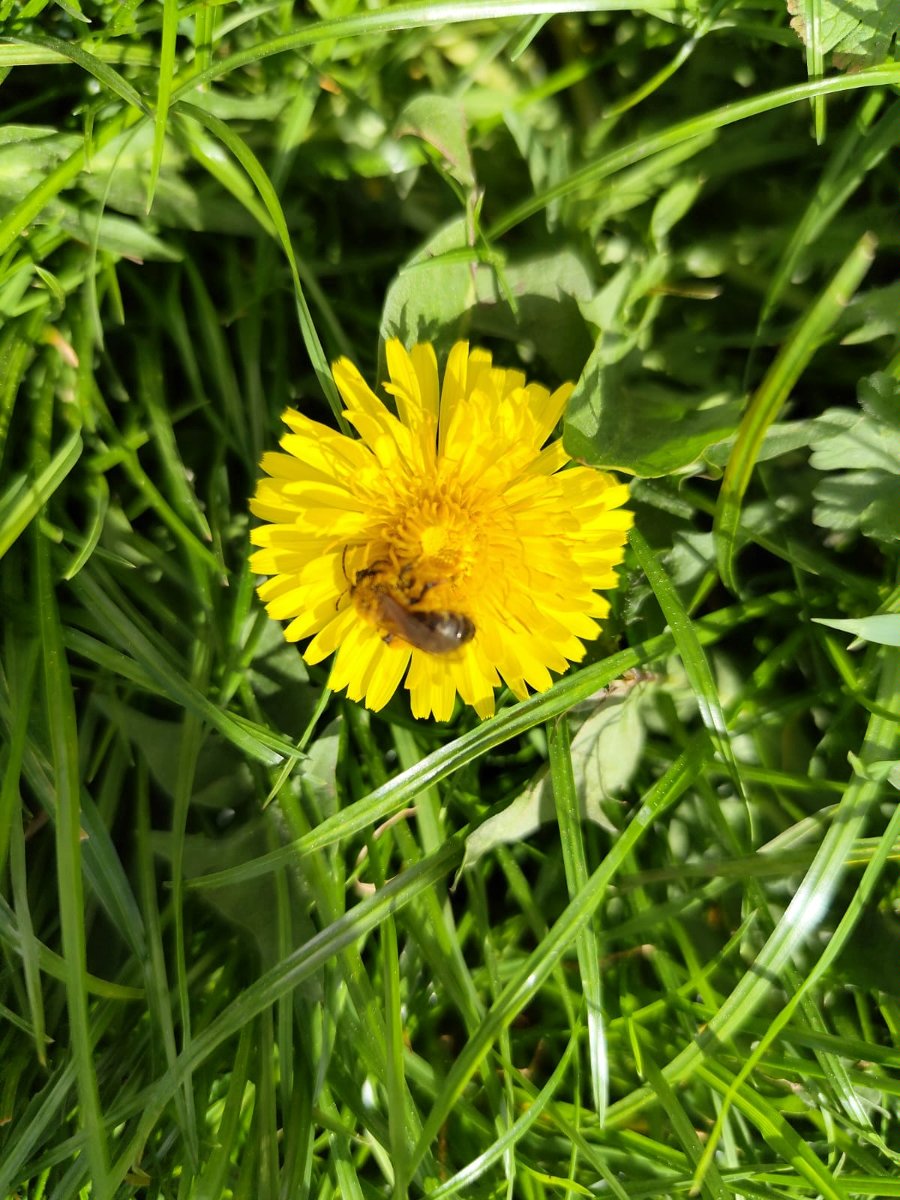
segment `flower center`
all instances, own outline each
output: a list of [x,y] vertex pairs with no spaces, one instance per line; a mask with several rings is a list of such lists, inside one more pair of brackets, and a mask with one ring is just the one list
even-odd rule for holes
[[452,607],[471,572],[479,551],[479,523],[455,493],[457,489],[430,481],[430,486],[411,489],[386,523],[384,533],[391,557],[396,561],[398,577],[410,597],[421,596],[417,602],[428,608]]

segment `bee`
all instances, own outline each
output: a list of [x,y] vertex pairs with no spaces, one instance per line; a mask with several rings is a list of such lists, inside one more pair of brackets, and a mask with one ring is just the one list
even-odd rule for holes
[[377,623],[384,632],[384,640],[389,643],[395,636],[418,649],[431,654],[446,654],[455,650],[473,639],[476,631],[473,621],[465,614],[444,610],[415,610],[407,608],[387,592],[376,592],[373,607]]
[[383,640],[388,644],[397,638],[426,653],[441,655],[451,653],[473,639],[476,631],[474,623],[466,614],[447,610],[429,610],[416,607],[434,584],[426,584],[415,598],[410,594],[408,577],[400,576],[398,589],[387,582],[380,562],[357,572],[351,591],[357,609],[382,631]]

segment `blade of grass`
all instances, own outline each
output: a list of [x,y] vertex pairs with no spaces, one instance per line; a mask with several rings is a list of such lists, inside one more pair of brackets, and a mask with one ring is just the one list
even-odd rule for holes
[[[821,79],[825,72],[822,20],[822,0],[801,0],[806,9],[803,39],[805,44],[807,72],[811,79]],[[818,145],[824,144],[826,128],[824,97],[815,96],[811,101],[816,141]]]
[[745,791],[713,675],[696,630],[668,576],[661,565],[659,558],[637,530],[631,530],[630,544],[662,610],[673,636],[696,700],[701,718],[728,769],[729,777],[738,796],[746,801]]
[[[142,989],[112,982],[88,973],[86,977],[87,989],[90,994],[113,1000],[122,1001],[143,1000],[144,994]],[[0,937],[13,952],[21,956],[23,952],[21,937],[14,913],[0,896]],[[38,941],[36,945],[40,970],[45,974],[61,982],[65,982],[66,972],[65,960],[42,942]]]
[[[703,1148],[699,1137],[675,1090],[668,1082],[656,1063],[652,1051],[652,1042],[646,1030],[640,1030],[641,1041],[640,1056],[644,1075],[655,1094],[660,1107],[665,1114],[673,1134],[681,1146],[688,1162],[696,1165],[700,1159]],[[714,1163],[702,1181],[698,1181],[698,1191],[708,1200],[729,1200],[733,1193],[725,1184]]]
[[39,944],[35,936],[31,916],[27,885],[25,838],[20,816],[18,812],[11,832],[9,871],[19,935],[19,951],[21,958],[35,1051],[41,1066],[45,1067],[47,1039],[44,1003],[40,977],[40,961]]
[[521,1141],[532,1127],[543,1118],[548,1106],[556,1094],[569,1067],[577,1044],[577,1031],[574,1031],[548,1080],[537,1094],[530,1100],[521,1116],[489,1147],[453,1176],[428,1193],[429,1200],[447,1200],[451,1197],[462,1194],[496,1162]]
[[26,35],[13,35],[9,40],[12,45],[35,46],[54,52],[64,61],[69,60],[94,77],[97,81],[139,114],[149,114],[149,109],[144,99],[122,75],[94,54],[85,50],[75,41],[66,41],[50,36],[30,32]]
[[73,430],[32,483],[22,474],[10,484],[0,501],[0,559],[4,556],[73,469],[81,456],[83,445],[79,432]]
[[[149,1009],[157,1028],[167,1066],[171,1067],[177,1059],[177,1047],[170,998],[170,988],[165,962],[160,915],[157,900],[154,856],[150,841],[149,790],[148,773],[144,764],[140,764],[137,778],[136,849],[139,888],[144,921],[147,932],[148,956],[144,971]],[[189,1161],[195,1164],[198,1157],[196,1138],[196,1122],[193,1110],[193,1095],[186,1095],[183,1088],[176,1092],[175,1105],[183,1139],[193,1157]]]
[[222,120],[201,108],[185,101],[179,101],[176,110],[178,114],[188,116],[208,130],[231,152],[244,169],[264,203],[290,267],[299,324],[306,349],[322,390],[341,429],[347,434],[349,430],[343,416],[343,404],[331,374],[327,358],[318,336],[301,282],[297,262],[283,210],[272,182],[249,146]]
[[98,616],[107,632],[139,665],[164,693],[189,711],[196,713],[255,760],[271,765],[279,761],[283,753],[296,754],[294,746],[283,739],[283,750],[275,751],[251,732],[252,724],[219,709],[205,696],[192,687],[177,670],[158,653],[148,631],[144,631],[120,608],[111,601],[110,589],[100,586],[102,577],[95,580],[95,568],[87,567],[69,585],[89,611]]
[[463,858],[463,840],[455,835],[439,851],[396,876],[373,895],[339,918],[246,988],[193,1040],[189,1054],[180,1056],[176,1065],[130,1104],[132,1112],[141,1112],[137,1127],[113,1166],[113,1178],[122,1179],[163,1109],[182,1082],[218,1047],[242,1029],[257,1015],[280,997],[291,992],[347,947],[378,927],[389,914],[396,912],[422,892],[447,876]]
[[7,320],[0,332],[0,467],[6,450],[9,429],[19,388],[34,357],[37,342],[45,317],[45,312],[40,309],[25,320]]
[[160,43],[160,55],[157,69],[158,83],[151,164],[147,191],[146,212],[151,211],[164,150],[170,99],[176,67],[175,55],[179,16],[177,0],[163,0],[162,27]]
[[[698,1037],[691,1041],[663,1070],[670,1083],[686,1078],[703,1058],[707,1047],[725,1043],[747,1022],[781,976],[784,967],[801,946],[807,943],[822,919],[846,871],[853,848],[879,798],[882,785],[854,774],[816,855],[781,919],[749,968]],[[898,757],[897,744],[900,737],[900,654],[892,650],[884,651],[878,691],[878,711],[871,715],[859,758],[865,763]],[[640,1089],[610,1106],[609,1122],[626,1124],[651,1098],[647,1089]],[[859,916],[854,904],[844,911]]]
[[500,1032],[510,1024],[535,994],[582,929],[588,926],[611,881],[654,822],[682,796],[702,767],[711,747],[705,733],[696,738],[644,797],[641,806],[586,885],[568,905],[542,942],[517,969],[475,1033],[457,1057],[446,1077],[427,1117],[414,1156],[414,1167],[426,1151]]
[[98,1197],[111,1197],[112,1189],[108,1184],[109,1154],[95,1068],[86,983],[86,939],[82,869],[78,737],[73,694],[51,579],[49,547],[43,539],[36,538],[35,553],[38,591],[37,610],[43,650],[44,681],[47,724],[51,741],[56,799],[55,826],[59,900],[66,974],[65,985],[72,1053],[75,1064],[79,1098],[79,1120],[86,1137],[86,1155]]
[[812,196],[773,272],[760,310],[759,329],[763,329],[795,272],[803,252],[820,237],[849,199],[863,184],[867,176],[900,141],[900,103],[894,102],[878,122],[873,124],[879,110],[884,104],[884,95],[877,92],[865,96],[856,120],[848,122]]
[[871,265],[877,244],[871,234],[864,234],[813,306],[808,311],[779,352],[743,416],[722,482],[714,520],[717,564],[723,583],[733,591],[739,591],[734,567],[742,500],[752,475],[765,434],[782,409],[801,374],[841,314]]
[[[566,717],[562,716],[547,724],[550,771],[563,857],[569,900],[573,901],[588,884],[589,876],[581,825],[581,814],[571,755],[571,739]],[[604,1122],[609,1090],[609,1067],[604,1026],[602,987],[600,968],[600,936],[593,920],[581,929],[575,939],[587,1024],[592,1097],[595,1111],[600,1122]]]

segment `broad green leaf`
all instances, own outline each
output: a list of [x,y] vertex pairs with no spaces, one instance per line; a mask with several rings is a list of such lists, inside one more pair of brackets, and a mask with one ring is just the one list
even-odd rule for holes
[[810,424],[812,452],[809,464],[819,471],[875,470],[900,476],[900,382],[886,374],[877,374],[861,381],[859,387],[860,409],[828,409]]
[[658,477],[683,470],[700,459],[709,447],[732,436],[741,410],[737,401],[725,394],[688,395],[650,379],[627,375],[622,367],[617,341],[601,335],[570,399],[565,421],[564,441],[567,451],[578,460],[644,477]]
[[[816,0],[821,9],[819,20],[821,31],[819,35],[822,52],[833,54],[836,65],[856,67],[879,65],[886,60],[892,39],[900,28],[900,2],[896,0]],[[804,43],[808,43],[811,37],[809,14],[811,0],[788,0],[787,7],[792,16],[791,26]]]
[[399,113],[394,133],[398,137],[412,136],[430,145],[440,156],[449,175],[467,190],[475,186],[475,174],[468,146],[468,127],[464,109],[459,101],[443,96],[431,94],[415,96]]
[[563,245],[553,251],[494,267],[480,263],[475,269],[476,305],[469,313],[472,338],[501,337],[514,344],[530,343],[535,353],[556,375],[544,382],[555,384],[576,377],[590,354],[592,343],[591,333],[582,313],[582,306],[589,301],[594,291],[593,280],[584,259],[569,246]]
[[470,246],[465,218],[457,218],[434,234],[399,273],[387,292],[381,317],[380,336],[383,342],[397,336],[409,346],[421,341],[432,341],[446,349],[456,337],[454,330],[475,299],[472,265],[473,253]]
[[900,511],[900,478],[884,471],[868,470],[829,474],[814,490],[815,505],[812,516],[816,524],[824,528],[846,533],[858,531],[864,535],[883,542],[900,541],[900,523],[897,516]]

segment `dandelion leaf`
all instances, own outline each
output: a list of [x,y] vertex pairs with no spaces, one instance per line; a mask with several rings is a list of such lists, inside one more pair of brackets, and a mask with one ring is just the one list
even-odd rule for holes
[[878,373],[861,381],[859,388],[860,407],[856,409],[829,409],[813,422],[810,463],[814,469],[829,473],[815,489],[814,521],[822,527],[845,533],[856,531],[880,541],[900,541],[897,513],[900,509],[900,384],[885,373]]
[[897,520],[900,509],[900,478],[878,471],[855,471],[828,476],[814,491],[815,505],[812,517],[818,526],[840,532],[858,531],[865,536],[886,542],[900,541],[900,525]]
[[[408,346],[429,340],[442,349],[448,349],[458,334],[458,322],[474,301],[474,287],[471,264],[472,253],[467,240],[465,218],[458,218],[444,226],[428,241],[402,269],[387,292],[381,322],[382,343],[396,336]],[[379,368],[379,379],[385,376],[384,361]]]
[[605,468],[616,469],[642,477],[658,477],[684,469],[701,459],[709,447],[732,436],[740,416],[740,404],[727,394],[689,395],[638,373],[628,373],[617,356],[617,337],[601,336],[570,400],[564,432],[565,447],[574,458]]
[[530,342],[534,352],[552,372],[554,383],[574,376],[591,355],[592,340],[579,306],[593,294],[593,280],[582,258],[570,248],[559,246],[525,260],[505,265],[499,271],[488,265],[479,266],[476,274],[477,306],[472,313],[473,332],[481,336],[501,337],[512,342]]

